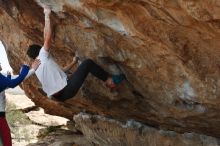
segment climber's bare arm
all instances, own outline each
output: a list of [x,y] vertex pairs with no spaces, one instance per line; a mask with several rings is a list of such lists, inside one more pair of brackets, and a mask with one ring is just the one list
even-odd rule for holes
[[63,71],[66,72],[70,70],[78,61],[78,57],[73,57],[73,58],[72,62],[63,68]]
[[44,46],[43,46],[46,51],[49,51],[50,45],[51,47],[52,33],[51,23],[50,20],[51,10],[48,6],[44,6],[45,21],[44,32]]

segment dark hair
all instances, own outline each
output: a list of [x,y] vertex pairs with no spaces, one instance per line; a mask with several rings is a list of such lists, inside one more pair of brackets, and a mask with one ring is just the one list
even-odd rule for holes
[[30,58],[35,59],[37,59],[35,58],[39,55],[40,49],[43,47],[41,46],[36,44],[32,44],[34,45],[31,45],[28,47],[27,54]]

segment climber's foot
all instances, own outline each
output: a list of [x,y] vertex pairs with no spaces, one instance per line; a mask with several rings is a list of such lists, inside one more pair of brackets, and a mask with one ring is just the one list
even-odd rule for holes
[[125,76],[124,74],[121,74],[117,75],[113,75],[107,79],[106,84],[107,86],[110,90],[112,92],[117,88],[117,84],[118,85],[124,81],[126,77]]

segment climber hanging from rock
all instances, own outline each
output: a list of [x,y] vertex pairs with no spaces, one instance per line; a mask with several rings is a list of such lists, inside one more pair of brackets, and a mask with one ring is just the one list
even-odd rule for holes
[[52,32],[51,24],[50,20],[51,10],[48,6],[44,6],[45,21],[44,34],[44,42],[43,47],[35,44],[29,46],[27,53],[28,56],[34,60],[36,59],[40,59],[41,63],[40,67],[34,72],[41,83],[44,91],[48,97],[52,97],[60,101],[64,101],[68,99],[73,97],[78,91],[89,73],[106,83],[107,87],[111,88],[115,88],[117,84],[120,84],[125,78],[124,74],[116,75],[111,75],[105,71],[91,59],[87,59],[81,62],[81,63],[77,68],[75,72],[71,75],[69,79],[67,79],[67,75],[63,72],[68,70],[77,63],[78,59],[76,56],[73,60],[63,71],[54,60],[50,53],[51,48]]

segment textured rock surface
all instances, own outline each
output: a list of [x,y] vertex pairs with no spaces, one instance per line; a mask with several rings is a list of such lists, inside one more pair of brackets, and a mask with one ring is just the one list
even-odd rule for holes
[[[115,96],[109,92],[101,82],[90,76],[85,83],[81,93],[74,98],[63,103],[59,103],[49,100],[38,92],[38,86],[36,78],[32,78],[26,81],[22,86],[29,97],[38,105],[44,108],[47,113],[72,118],[72,115],[81,111],[85,111],[111,117],[121,121],[125,121],[130,118],[159,128],[173,130],[177,132],[195,132],[213,136],[220,137],[220,89],[220,4],[219,0],[133,0],[76,0],[74,1],[66,0],[47,1],[53,10],[53,21],[56,25],[52,52],[60,65],[64,65],[68,63],[76,50],[82,58],[92,58],[108,71],[112,73],[117,73],[114,64],[120,70],[125,73],[128,81],[120,87],[119,95]],[[36,1],[32,0],[0,0],[0,38],[3,42],[7,50],[11,64],[15,71],[19,71],[19,65],[28,58],[24,55],[28,45],[32,43],[43,44],[43,34],[44,16],[40,0]]]
[[130,120],[124,124],[115,120],[107,118],[100,116],[93,116],[86,114],[80,114],[74,116],[74,120],[76,123],[77,128],[81,130],[85,136],[87,140],[95,145],[104,146],[135,146],[133,145],[142,146],[219,146],[219,139],[214,138],[203,135],[199,135],[194,133],[189,133],[179,134],[173,131],[168,131],[160,130],[150,127],[144,125],[140,123]]
[[78,135],[73,132],[67,130],[59,129],[61,130],[57,130],[54,132],[49,133],[46,137],[40,140],[36,143],[34,143],[26,145],[27,146],[92,146],[82,135]]

